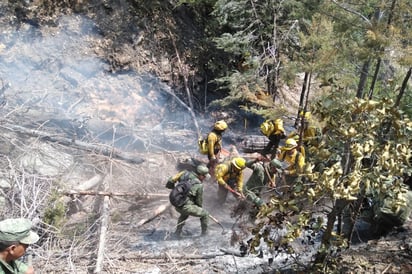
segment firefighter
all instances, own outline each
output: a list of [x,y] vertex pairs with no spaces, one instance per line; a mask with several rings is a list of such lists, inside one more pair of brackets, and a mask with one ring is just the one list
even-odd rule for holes
[[218,184],[218,192],[217,196],[219,204],[224,204],[226,200],[229,190],[236,198],[240,199],[244,199],[245,197],[243,193],[243,171],[246,167],[246,160],[240,157],[236,157],[231,160],[218,164],[215,169],[215,178]]
[[280,140],[286,138],[285,131],[283,125],[283,120],[281,119],[277,119],[275,120],[267,120],[263,123],[262,123],[260,127],[262,134],[264,134],[269,140],[268,144],[265,147],[262,151],[261,153],[265,158],[269,154],[271,154],[270,159],[271,159],[275,158],[278,152],[278,148],[279,146]]
[[280,179],[280,175],[282,174],[282,163],[278,159],[274,159],[269,162],[262,162],[257,159],[246,162],[246,167],[247,167],[253,170],[253,172],[247,181],[243,188],[245,195],[247,200],[251,202],[257,207],[261,207],[264,203],[261,197],[261,193],[263,189],[267,186],[271,188],[276,188],[276,181]]
[[298,149],[298,145],[295,139],[290,138],[285,141],[285,146],[281,147],[281,152],[278,157],[279,160],[286,163],[287,165],[283,172],[285,176],[287,185],[291,185],[295,181],[298,176],[303,170],[305,163],[305,156]]
[[212,172],[218,162],[220,152],[222,148],[222,135],[224,131],[228,128],[228,126],[226,122],[222,120],[216,121],[211,132],[207,135],[208,157],[209,162],[207,166]]
[[189,216],[194,216],[200,218],[201,230],[201,235],[203,236],[207,235],[208,227],[208,221],[209,213],[202,207],[203,203],[203,185],[202,183],[209,173],[209,169],[204,165],[198,165],[195,172],[187,171],[182,171],[177,174],[169,179],[165,187],[174,188],[175,184],[184,181],[191,180],[190,189],[181,206],[175,206],[176,211],[180,213],[180,214],[176,228],[175,235],[178,240],[181,236],[183,227],[185,223]]
[[[303,143],[306,148],[315,147],[319,147],[319,145],[322,139],[322,134],[320,128],[314,125],[310,112],[304,112],[306,113],[301,112],[300,115],[300,119],[303,119],[303,126],[302,139]],[[298,125],[298,129],[289,134],[287,138],[293,138],[298,141],[300,132]]]

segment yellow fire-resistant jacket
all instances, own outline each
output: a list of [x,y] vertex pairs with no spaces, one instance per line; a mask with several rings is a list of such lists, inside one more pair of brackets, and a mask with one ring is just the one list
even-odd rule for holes
[[216,157],[216,155],[215,154],[221,150],[222,144],[222,136],[214,131],[212,131],[208,134],[207,138],[208,150],[208,155],[209,159],[215,159]]
[[287,162],[289,165],[285,170],[289,170],[289,175],[298,175],[301,171],[302,173],[305,163],[305,159],[303,154],[302,153],[295,149],[293,154],[291,155],[288,154],[287,151],[284,150],[283,149],[278,158],[279,160]]
[[233,167],[231,163],[229,162],[223,162],[225,163],[218,164],[215,169],[215,178],[219,185],[223,186],[228,185],[238,192],[243,194],[243,170],[239,170]]
[[[322,138],[320,129],[315,126],[311,125],[309,125],[304,128],[302,136],[303,142],[305,145],[310,146],[318,146]],[[295,131],[291,133],[290,133],[287,138],[299,138],[299,132]]]

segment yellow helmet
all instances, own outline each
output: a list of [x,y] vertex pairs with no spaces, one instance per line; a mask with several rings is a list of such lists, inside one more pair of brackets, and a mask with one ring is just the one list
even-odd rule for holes
[[286,140],[285,143],[284,150],[289,150],[293,149],[297,147],[297,143],[295,139],[294,138],[290,138]]
[[233,158],[231,163],[232,163],[235,168],[239,170],[243,170],[246,166],[246,160],[244,158],[238,157],[234,157],[236,158]]
[[225,121],[221,120],[220,120],[216,122],[215,121],[214,128],[216,130],[223,131],[227,129],[228,127],[227,123]]

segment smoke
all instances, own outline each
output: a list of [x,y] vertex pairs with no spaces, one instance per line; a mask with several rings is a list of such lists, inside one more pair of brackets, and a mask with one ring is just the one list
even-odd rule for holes
[[[18,30],[9,25],[0,25],[0,76],[3,86],[8,84],[4,94],[8,105],[1,109],[2,115],[18,114],[20,109],[27,119],[24,120],[25,124],[40,124],[45,128],[48,124],[43,122],[52,119],[55,126],[65,127],[64,132],[73,130],[67,126],[68,120],[73,128],[82,128],[87,130],[75,132],[85,138],[87,134],[102,141],[111,141],[116,140],[115,145],[125,148],[130,148],[147,149],[150,144],[145,138],[151,138],[150,133],[167,129],[188,130],[193,129],[193,124],[189,115],[177,104],[174,110],[164,106],[172,100],[164,90],[170,88],[152,75],[142,75],[131,70],[123,73],[110,73],[110,63],[100,57],[104,55],[105,38],[101,34],[92,20],[79,16],[64,16],[59,19],[56,27],[44,26],[38,27],[23,23]],[[183,145],[180,137],[179,146]],[[165,145],[173,145],[173,141]]]

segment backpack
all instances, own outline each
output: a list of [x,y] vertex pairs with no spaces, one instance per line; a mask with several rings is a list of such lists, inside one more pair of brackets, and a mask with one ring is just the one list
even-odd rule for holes
[[179,181],[172,190],[169,195],[169,200],[172,205],[176,207],[180,207],[185,204],[186,200],[187,202],[189,192],[191,188],[191,187],[197,182],[192,180],[188,179],[190,180]]
[[274,133],[278,134],[279,133],[284,132],[283,124],[283,120],[279,119],[273,120],[268,119],[270,120],[265,120],[260,126],[260,130],[262,134],[268,137]]
[[208,154],[208,148],[207,137],[203,138],[200,138],[198,141],[199,152],[202,154]]

